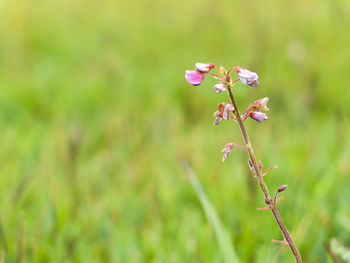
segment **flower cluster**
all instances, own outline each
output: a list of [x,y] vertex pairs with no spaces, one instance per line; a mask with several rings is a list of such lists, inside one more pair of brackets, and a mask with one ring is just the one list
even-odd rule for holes
[[[214,90],[217,94],[227,90],[228,87],[233,87],[238,80],[243,84],[255,87],[259,85],[258,77],[257,73],[248,70],[242,67],[234,67],[227,71],[222,67],[217,67],[212,63],[195,63],[195,70],[186,70],[185,78],[191,85],[197,86],[201,84],[207,74],[211,75],[215,78],[220,80],[218,83],[214,85]],[[242,118],[245,121],[249,117],[259,122],[261,122],[268,119],[267,115],[261,111],[268,111],[267,104],[269,99],[267,97],[256,101],[250,105],[245,113]],[[218,110],[214,112],[215,120],[214,125],[217,125],[222,120],[237,119],[231,114],[234,110],[232,104],[228,103],[221,103],[218,108]],[[233,80],[229,74],[235,70],[239,78]],[[214,74],[210,72],[214,68],[218,71],[219,75]]]
[[[242,67],[237,66],[237,67],[232,68],[227,72],[223,67],[217,68],[213,63],[195,63],[195,70],[185,70],[185,78],[191,85],[197,86],[201,84],[204,79],[206,74],[212,74],[215,78],[219,79],[223,79],[224,76],[228,77],[231,71],[235,70],[239,77],[240,78],[235,81],[240,80],[243,84],[255,87],[259,85],[258,77],[257,73],[248,70]],[[225,90],[225,81],[221,81],[213,87],[216,93],[220,93],[220,92]],[[210,71],[215,68],[223,76],[220,76],[210,73]],[[228,80],[230,79],[226,79],[226,81]]]
[[[253,87],[257,87],[259,85],[258,74],[240,66],[234,67],[227,71],[222,66],[218,67],[212,63],[195,63],[195,70],[186,70],[185,75],[185,79],[191,84],[198,87],[204,80],[206,75],[210,75],[219,80],[219,82],[213,86],[214,90],[216,94],[226,91],[232,92],[230,91],[239,81],[243,84]],[[238,121],[238,116],[242,122],[243,122],[250,118],[258,122],[261,122],[269,118],[264,111],[268,111],[267,104],[270,99],[266,97],[251,103],[243,115],[236,113],[232,102],[223,102],[219,104],[217,109],[214,113],[215,120],[214,125],[218,124],[223,120],[231,120]],[[231,143],[226,145],[222,152],[224,153],[223,160],[226,160],[229,154],[236,145]],[[238,77],[234,78],[229,74],[236,73]],[[211,73],[215,68],[218,73],[217,74]]]

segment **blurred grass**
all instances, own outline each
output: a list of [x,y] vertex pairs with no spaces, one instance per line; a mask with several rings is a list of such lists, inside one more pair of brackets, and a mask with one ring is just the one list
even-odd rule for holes
[[305,262],[330,262],[323,245],[335,236],[347,247],[350,243],[349,187],[350,115],[349,71],[350,65],[350,3],[344,0],[278,1],[274,0],[260,1],[209,1],[127,1],[57,0],[47,1],[1,0],[0,5],[0,143],[2,147],[0,154],[0,249],[7,262],[223,262],[212,230],[181,167],[180,158],[185,158],[194,170],[228,231],[242,262],[293,262],[289,249],[269,242],[281,236],[270,214],[254,210],[264,203],[255,183],[248,175],[245,153],[233,153],[225,164],[221,162],[220,151],[225,143],[242,141],[238,130],[227,122],[214,128],[212,113],[225,96],[213,94],[212,86],[215,82],[208,78],[202,87],[192,87],[184,81],[184,70],[192,68],[195,62],[214,62],[228,67],[242,65],[260,74],[261,84],[257,89],[242,87],[237,89],[238,104],[244,109],[253,100],[266,96],[270,97],[269,121],[260,124],[249,123],[248,127],[257,155],[267,167],[278,163],[279,169],[270,173],[266,180],[271,190],[288,183],[288,190],[280,207],[281,213],[300,250]]
[[231,243],[229,235],[226,230],[221,221],[218,217],[217,212],[215,208],[211,203],[209,199],[200,184],[197,177],[186,162],[183,162],[183,166],[189,179],[196,194],[200,202],[208,220],[210,223],[215,233],[222,255],[224,262],[229,263],[238,263],[239,260],[235,252],[233,244]]

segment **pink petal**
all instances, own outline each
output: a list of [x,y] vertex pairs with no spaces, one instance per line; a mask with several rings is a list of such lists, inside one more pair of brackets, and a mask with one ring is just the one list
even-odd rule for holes
[[197,86],[201,84],[203,82],[205,75],[204,73],[199,72],[192,70],[186,70],[185,75],[185,77],[186,81],[195,86]]

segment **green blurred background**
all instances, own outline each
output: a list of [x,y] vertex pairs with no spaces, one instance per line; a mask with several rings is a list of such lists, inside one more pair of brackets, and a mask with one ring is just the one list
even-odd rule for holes
[[246,1],[214,0],[141,1],[45,0],[0,0],[0,261],[5,262],[224,262],[212,228],[180,164],[184,158],[191,166],[216,209],[242,262],[294,262],[288,247],[272,243],[271,239],[282,239],[281,234],[270,212],[255,209],[264,206],[263,197],[247,168],[247,154],[239,151],[231,153],[228,162],[222,163],[220,151],[227,142],[242,143],[238,127],[227,121],[214,128],[212,115],[219,103],[227,100],[225,94],[216,95],[212,87],[216,82],[208,77],[202,86],[194,87],[184,81],[184,70],[193,68],[195,62],[211,62],[228,67],[240,65],[258,73],[261,84],[256,88],[240,85],[235,92],[239,106],[243,109],[256,99],[269,96],[269,120],[260,124],[249,120],[247,124],[257,157],[262,160],[266,168],[278,163],[279,168],[265,178],[271,192],[282,184],[289,184],[279,208],[305,262],[332,262],[323,246],[334,236],[346,245],[350,246],[350,120],[350,71],[350,2],[345,0]]

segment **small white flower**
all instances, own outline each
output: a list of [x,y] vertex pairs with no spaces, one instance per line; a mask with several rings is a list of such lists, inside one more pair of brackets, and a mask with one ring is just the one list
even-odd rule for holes
[[220,82],[215,85],[214,86],[214,91],[217,93],[219,93],[226,90],[225,85],[226,84],[222,81]]

